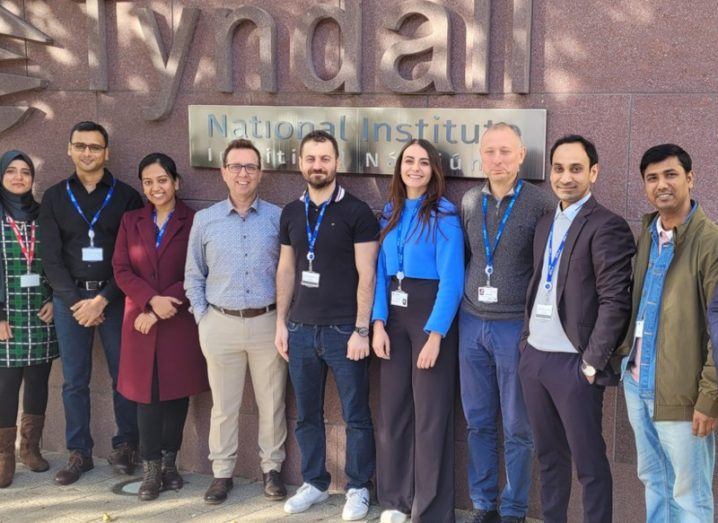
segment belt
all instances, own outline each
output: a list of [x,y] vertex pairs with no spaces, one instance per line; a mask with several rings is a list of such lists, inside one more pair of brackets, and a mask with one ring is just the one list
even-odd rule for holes
[[235,310],[227,309],[213,305],[210,306],[222,313],[227,315],[234,316],[242,318],[251,318],[256,317],[276,309],[276,304],[271,304],[267,306],[260,308],[248,308],[239,310]]
[[108,280],[102,281],[93,281],[75,280],[75,282],[78,287],[88,291],[94,291],[101,290],[108,282]]

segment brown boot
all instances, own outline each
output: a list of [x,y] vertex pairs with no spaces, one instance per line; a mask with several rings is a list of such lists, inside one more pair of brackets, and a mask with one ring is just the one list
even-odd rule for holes
[[15,470],[15,443],[17,431],[17,427],[9,427],[7,428],[0,428],[0,488],[8,487],[12,482]]
[[23,413],[21,418],[19,459],[23,463],[33,472],[43,472],[49,470],[49,464],[42,456],[40,452],[40,441],[43,431],[45,416],[28,414]]

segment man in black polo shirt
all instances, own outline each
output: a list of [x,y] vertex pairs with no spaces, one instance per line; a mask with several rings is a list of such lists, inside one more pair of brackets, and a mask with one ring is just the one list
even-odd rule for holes
[[295,432],[302,456],[301,467],[304,483],[283,508],[289,513],[303,512],[312,505],[327,499],[330,476],[326,469],[325,434],[323,407],[327,370],[331,368],[339,392],[346,429],[346,473],[348,477],[346,500],[342,516],[344,520],[363,519],[368,511],[370,481],[374,472],[375,455],[368,389],[369,324],[374,290],[378,224],[368,205],[354,197],[337,184],[338,149],[336,140],[326,132],[314,131],[303,138],[300,148],[300,168],[308,186],[300,199],[289,203],[283,210],[280,221],[280,258],[277,273],[277,324],[276,347],[289,364],[289,371],[297,402],[297,426]]
[[50,188],[44,194],[39,217],[40,245],[45,273],[53,290],[54,320],[58,338],[64,378],[63,399],[66,421],[66,442],[70,455],[68,464],[55,475],[56,484],[66,485],[77,481],[82,473],[93,468],[92,454],[93,442],[90,432],[90,396],[91,360],[94,331],[98,326],[112,381],[114,412],[118,431],[112,440],[113,449],[108,461],[119,472],[132,473],[135,463],[135,451],[138,440],[136,406],[116,392],[116,383],[119,363],[121,330],[123,315],[123,297],[114,280],[111,263],[117,231],[124,211],[142,207],[142,201],[137,191],[113,177],[105,167],[108,156],[108,134],[102,126],[93,122],[80,122],[72,128],[68,153],[75,166],[75,174]]

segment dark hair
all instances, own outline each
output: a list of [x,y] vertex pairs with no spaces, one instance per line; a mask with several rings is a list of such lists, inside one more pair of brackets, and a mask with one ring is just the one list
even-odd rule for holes
[[256,153],[259,167],[261,170],[261,155],[257,147],[250,140],[244,139],[235,139],[228,144],[223,153],[222,158],[223,165],[226,167],[226,159],[229,153],[230,152],[235,149],[247,149],[252,150]]
[[395,164],[390,190],[391,213],[388,217],[384,216],[387,220],[386,226],[381,231],[379,241],[382,242],[387,235],[400,221],[407,194],[406,187],[401,176],[401,168],[404,154],[407,148],[415,144],[423,148],[428,154],[432,175],[418,214],[419,218],[415,230],[421,224],[420,236],[429,225],[432,214],[439,215],[439,202],[445,191],[445,177],[438,152],[432,143],[423,139],[411,139],[401,150]]
[[557,140],[550,149],[550,162],[552,165],[555,150],[561,145],[575,143],[580,143],[583,147],[589,159],[589,167],[592,167],[597,164],[599,160],[597,151],[595,146],[591,141],[580,135],[574,134],[567,135]]
[[76,132],[99,132],[103,136],[105,143],[105,147],[109,147],[109,136],[107,130],[101,125],[95,122],[91,121],[83,121],[74,125],[71,130],[70,137],[70,142],[72,139],[72,135]]
[[180,178],[176,165],[173,159],[164,153],[154,152],[144,157],[141,161],[138,168],[138,178],[142,181],[142,171],[149,166],[155,164],[159,164],[172,178],[175,181]]
[[671,157],[675,157],[679,161],[686,173],[692,171],[692,160],[690,156],[684,149],[677,145],[668,143],[654,146],[650,148],[644,153],[640,163],[640,168],[641,176],[644,177],[646,168],[651,164],[661,162]]
[[339,152],[337,140],[329,133],[323,130],[314,130],[304,136],[300,144],[299,153],[301,157],[303,148],[306,143],[311,141],[320,143],[328,141],[332,144],[335,153],[338,158]]

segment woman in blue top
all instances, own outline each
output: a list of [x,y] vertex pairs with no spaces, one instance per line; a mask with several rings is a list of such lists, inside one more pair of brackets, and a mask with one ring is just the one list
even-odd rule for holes
[[407,521],[439,523],[454,521],[454,397],[456,384],[457,328],[454,321],[463,293],[464,268],[463,233],[455,207],[444,197],[445,183],[438,152],[430,142],[420,139],[409,142],[400,153],[393,176],[390,201],[383,210],[375,296],[372,316],[374,329],[372,344],[376,354],[380,359],[380,393],[377,444],[377,485],[379,502],[384,510],[381,517],[381,523],[397,523]]

